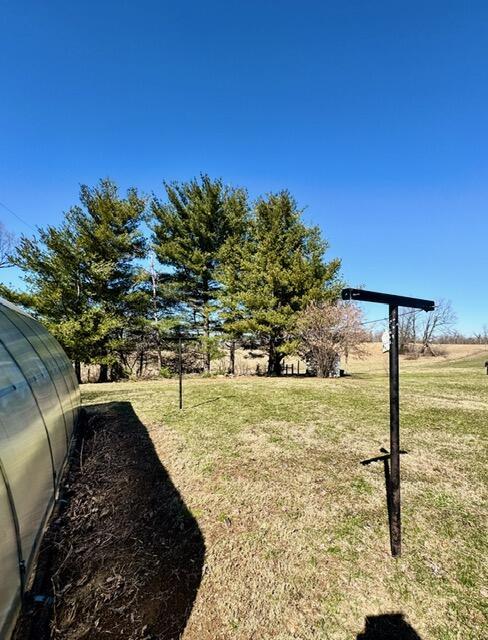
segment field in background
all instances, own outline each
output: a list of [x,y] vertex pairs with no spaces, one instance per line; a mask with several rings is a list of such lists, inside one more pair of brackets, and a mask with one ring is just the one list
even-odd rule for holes
[[[382,353],[381,343],[365,343],[362,348],[366,353],[366,357],[359,359],[352,356],[347,360],[342,357],[341,368],[351,372],[387,370],[388,364],[388,355]],[[452,359],[461,359],[470,355],[481,354],[487,350],[486,346],[480,345],[435,345],[434,348],[444,355],[437,358],[422,357],[417,360],[400,357],[408,367],[418,364],[423,366],[429,363],[437,363]],[[267,369],[267,356],[265,352],[258,349],[252,350],[237,349],[235,356],[235,374],[239,376],[246,375],[265,374]],[[156,352],[147,353],[145,358],[142,379],[159,378],[159,366]],[[211,364],[211,373],[217,375],[223,375],[228,372],[229,364],[229,356],[226,352],[221,358],[215,358]],[[82,365],[82,379],[84,383],[97,381],[99,374],[99,364]],[[294,374],[298,371],[302,374],[307,370],[306,363],[297,356],[287,356],[282,363],[289,365],[289,373],[291,373],[291,364],[294,368]],[[167,367],[172,363],[172,370],[177,370],[176,354],[165,350],[163,357]],[[140,379],[138,372],[139,362],[136,354],[129,358],[132,369],[129,377]],[[200,366],[203,372],[203,355],[191,359],[192,365]]]
[[401,360],[401,419],[402,447],[409,452],[402,456],[404,553],[400,560],[390,558],[382,464],[361,466],[360,460],[379,454],[380,447],[388,447],[388,391],[385,357],[374,344],[369,359],[348,364],[354,376],[342,379],[284,378],[195,378],[185,381],[185,410],[178,411],[176,380],[83,386],[84,404],[128,401],[146,427],[158,456],[204,534],[206,553],[203,578],[185,634],[184,640],[293,640],[354,640],[363,629],[366,616],[401,611],[423,640],[479,640],[486,637],[487,568],[486,541],[486,426],[488,422],[488,377],[483,367],[488,354],[474,345],[449,345],[448,359]]
[[[418,366],[435,365],[450,360],[458,360],[471,356],[482,355],[488,353],[488,349],[485,345],[467,344],[441,344],[433,346],[434,351],[438,351],[441,355],[437,357],[428,357],[414,358],[401,356],[402,365],[409,368]],[[365,343],[362,347],[366,354],[363,358],[351,356],[347,360],[343,357],[341,361],[341,368],[354,373],[361,372],[388,371],[388,354],[382,352],[382,343],[377,342],[373,343]],[[261,373],[265,373],[267,366],[267,357],[265,352],[258,350],[251,351],[237,348],[235,366],[237,375],[254,375],[258,366]],[[306,363],[297,356],[288,356],[282,361],[290,366],[294,364],[294,372],[296,373],[298,365],[301,373],[306,372]],[[212,362],[212,371],[216,373],[225,373],[228,367],[229,359],[227,355]]]
[[[467,366],[466,359],[470,358],[471,365],[482,367],[488,355],[488,347],[484,345],[468,344],[440,344],[438,345],[433,345],[433,350],[443,355],[432,357],[428,356],[424,357],[412,358],[408,356],[400,356],[401,366],[403,370],[431,367],[438,367],[452,361],[460,361],[463,368]],[[383,353],[381,343],[368,343],[363,346],[367,353],[366,357],[362,359],[351,357],[347,363],[343,362],[340,365],[353,373],[364,372],[374,372],[381,371],[388,372],[388,353]]]

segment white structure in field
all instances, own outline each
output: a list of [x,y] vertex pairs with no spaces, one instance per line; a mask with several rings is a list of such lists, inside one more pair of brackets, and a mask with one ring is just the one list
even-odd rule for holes
[[79,411],[80,399],[79,390],[72,365],[58,342],[35,320],[0,297],[0,548],[0,638],[5,639],[10,636],[20,607],[22,594],[34,564],[39,540],[55,500],[59,480],[67,457]]

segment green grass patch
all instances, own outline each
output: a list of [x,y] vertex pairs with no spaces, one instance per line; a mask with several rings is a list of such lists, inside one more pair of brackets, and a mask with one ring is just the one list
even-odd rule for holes
[[365,616],[395,611],[404,613],[423,640],[479,640],[486,637],[487,557],[486,471],[487,467],[488,379],[482,366],[488,353],[452,362],[444,360],[401,371],[401,446],[409,452],[402,457],[403,497],[403,556],[396,561],[390,557],[383,468],[383,463],[360,466],[360,460],[380,454],[380,447],[389,447],[388,412],[388,380],[383,371],[337,380],[283,378],[189,379],[184,381],[184,409],[179,412],[177,380],[83,386],[84,403],[129,402],[147,427],[162,462],[199,523],[206,540],[208,566],[185,638],[276,638],[280,640],[354,639],[364,626]]

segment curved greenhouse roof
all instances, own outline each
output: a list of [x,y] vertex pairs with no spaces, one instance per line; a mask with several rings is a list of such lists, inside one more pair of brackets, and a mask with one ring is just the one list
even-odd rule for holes
[[0,297],[0,520],[2,524],[0,540],[0,638],[7,638],[11,632],[27,580],[32,569],[39,540],[46,520],[54,503],[59,480],[68,452],[78,415],[80,399],[78,386],[72,365],[59,343],[37,321]]

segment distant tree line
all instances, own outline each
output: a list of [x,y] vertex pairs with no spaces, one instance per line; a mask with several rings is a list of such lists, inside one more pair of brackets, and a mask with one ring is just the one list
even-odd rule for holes
[[61,225],[39,228],[35,237],[22,236],[8,261],[22,270],[26,286],[23,292],[0,285],[0,294],[34,313],[59,340],[73,361],[79,378],[82,363],[100,364],[100,382],[125,376],[134,359],[149,351],[157,354],[162,365],[162,351],[180,335],[200,341],[204,369],[209,372],[212,359],[224,343],[229,348],[231,373],[236,345],[256,343],[269,355],[268,374],[280,374],[283,359],[297,339],[306,309],[335,305],[342,285],[339,259],[325,260],[328,244],[317,227],[307,225],[293,196],[286,190],[260,197],[251,203],[245,189],[228,186],[221,180],[204,175],[188,182],[164,183],[164,197],[146,197],[131,188],[122,196],[113,181],[101,180],[95,187],[81,186],[79,204],[68,210]]
[[[416,355],[424,355],[431,350],[432,345],[455,344],[475,344],[488,345],[488,324],[483,325],[481,330],[469,335],[464,334],[456,328],[457,317],[450,301],[441,299],[437,302],[434,311],[427,313],[406,309],[401,311],[399,321],[399,336],[400,352],[404,354]],[[382,339],[383,330],[373,330],[367,333],[368,341],[376,342]]]

